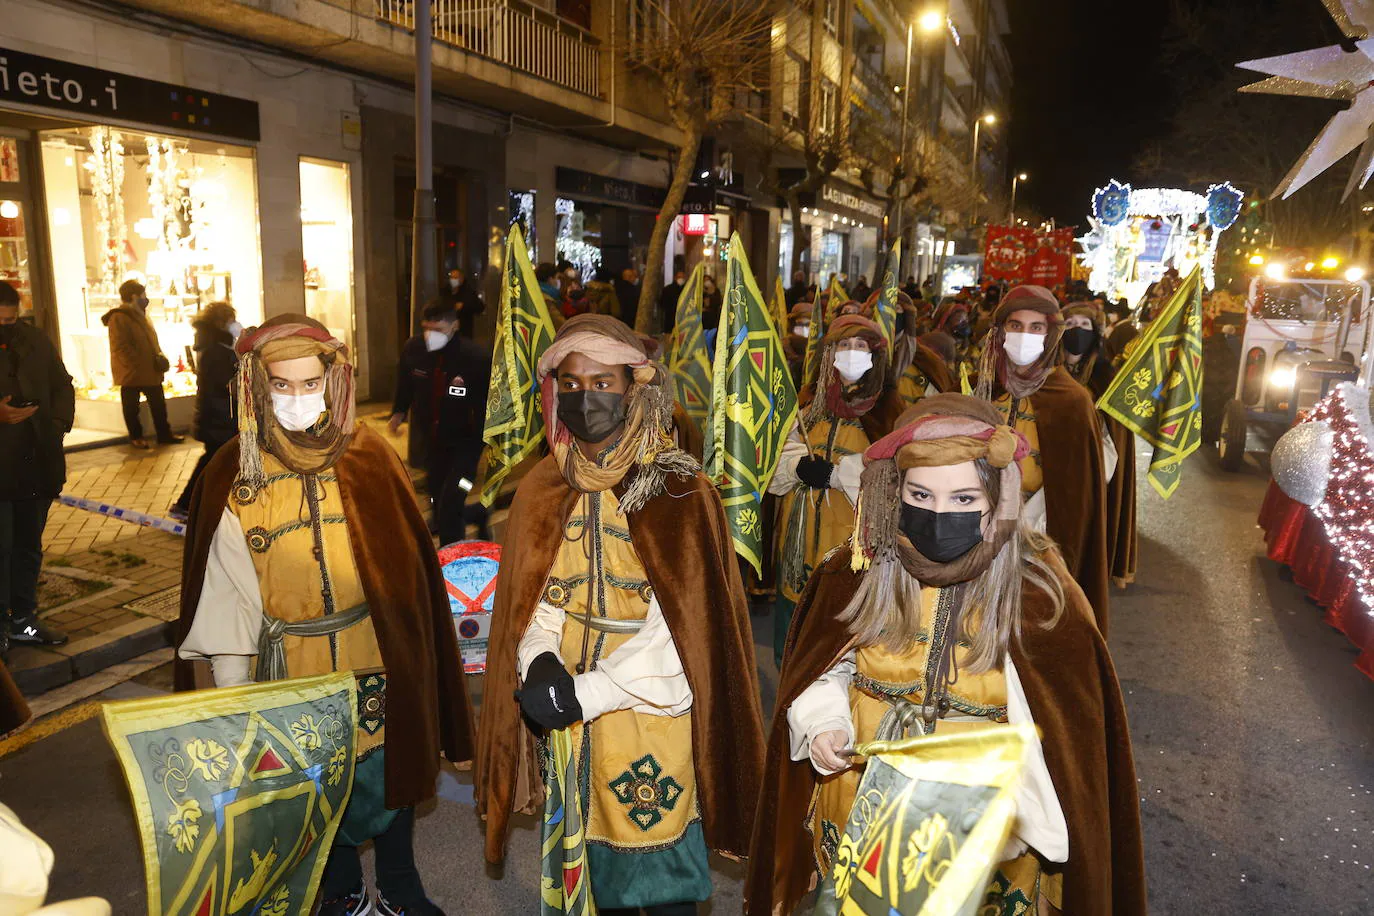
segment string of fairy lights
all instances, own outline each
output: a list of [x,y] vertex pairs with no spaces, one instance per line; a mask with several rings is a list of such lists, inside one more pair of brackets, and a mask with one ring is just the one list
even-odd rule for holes
[[1327,422],[1333,433],[1330,473],[1325,497],[1313,510],[1321,521],[1328,540],[1352,573],[1351,578],[1366,612],[1374,614],[1374,584],[1370,581],[1374,570],[1374,447],[1374,425],[1371,421],[1367,390],[1343,383],[1312,410],[1311,419]]

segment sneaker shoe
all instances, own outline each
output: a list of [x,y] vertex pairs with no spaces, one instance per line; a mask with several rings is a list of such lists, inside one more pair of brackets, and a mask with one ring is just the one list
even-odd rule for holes
[[189,517],[189,509],[181,507],[177,505],[174,505],[168,509],[168,516],[175,521],[184,522],[188,521]]
[[32,613],[26,616],[12,618],[9,623],[8,634],[10,642],[14,644],[46,645],[53,646],[65,644],[68,640],[67,634],[49,627],[38,620],[36,613]]
[[129,445],[133,448],[140,450],[148,450],[152,448],[152,444],[147,439],[141,438],[133,438],[129,440]]
[[167,445],[172,445],[184,443],[187,437],[180,435],[170,434],[166,436],[159,436],[157,439],[158,444]]
[[427,899],[422,906],[414,907],[396,905],[388,902],[379,890],[377,898],[375,912],[379,916],[445,916],[442,910]]
[[317,916],[373,916],[378,912],[374,907],[364,887],[356,891],[343,897],[333,898],[322,902],[317,912]]

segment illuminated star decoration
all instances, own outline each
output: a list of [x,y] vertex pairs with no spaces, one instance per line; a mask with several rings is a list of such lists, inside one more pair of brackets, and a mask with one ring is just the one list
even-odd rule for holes
[[1343,383],[1313,409],[1310,419],[1326,422],[1334,433],[1330,472],[1325,497],[1313,510],[1322,523],[1328,540],[1351,571],[1351,578],[1366,610],[1374,615],[1374,426],[1369,413],[1370,393],[1368,388]]
[[1374,95],[1374,39],[1369,38],[1374,22],[1374,0],[1322,0],[1347,39],[1347,43],[1245,62],[1236,66],[1271,75],[1266,79],[1241,87],[1240,92],[1275,94],[1350,101],[1349,108],[1334,115],[1275,189],[1273,196],[1287,198],[1359,146],[1363,147],[1345,189],[1343,200],[1358,186],[1362,189],[1374,172]]

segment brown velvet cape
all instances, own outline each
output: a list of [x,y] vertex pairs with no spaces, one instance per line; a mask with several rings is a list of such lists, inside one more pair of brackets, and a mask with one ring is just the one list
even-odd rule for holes
[[[408,476],[394,450],[374,432],[360,425],[350,444],[334,465],[345,509],[346,526],[387,674],[385,758],[386,804],[390,809],[412,806],[433,797],[441,753],[455,764],[473,759],[473,711],[468,697],[448,597],[428,528],[415,501]],[[237,437],[220,449],[209,463],[193,497],[183,564],[181,611],[177,635],[178,646],[189,631],[202,588],[211,544],[238,472],[239,450]],[[177,660],[175,684],[177,691],[211,685],[203,670],[198,677],[191,662]]]
[[1103,466],[1101,428],[1091,395],[1061,366],[1050,372],[1039,390],[1030,396],[1035,415],[1044,476],[1047,534],[1058,544],[1068,570],[1086,594],[1104,638],[1108,630],[1110,556],[1107,549],[1107,523],[1108,505]]
[[18,728],[30,719],[31,712],[23,696],[9,674],[3,662],[0,660],[0,737]]
[[[1020,640],[1011,642],[1011,655],[1041,736],[1046,763],[1068,826],[1069,862],[1046,867],[1063,871],[1063,913],[1067,916],[1136,916],[1147,911],[1139,801],[1126,714],[1112,661],[1084,596],[1069,577],[1056,552],[1046,556],[1065,587],[1066,608],[1053,629],[1043,629],[1053,612],[1044,592],[1026,590]],[[848,547],[831,556],[812,577],[799,604],[789,635],[768,750],[767,766],[745,887],[746,915],[788,916],[816,881],[811,836],[803,826],[818,777],[809,760],[790,761],[787,711],[799,695],[852,648],[847,626],[838,620],[859,585],[861,574],[851,570]]]
[[[1110,578],[1117,587],[1123,588],[1134,581],[1137,563],[1138,547],[1136,516],[1137,505],[1135,443],[1134,434],[1116,419],[1100,413],[1118,453],[1118,465],[1112,480],[1107,483],[1107,548],[1110,559]],[[1105,371],[1094,371],[1085,383],[1095,403],[1100,400],[1114,378],[1115,370]],[[1105,355],[1099,353],[1095,369],[1108,365]]]
[[[758,683],[750,620],[726,517],[718,495],[706,478],[699,474],[685,480],[668,474],[665,491],[627,518],[633,543],[673,637],[693,694],[692,725],[696,779],[706,845],[725,856],[739,858],[747,853],[760,786],[764,747]],[[547,457],[534,467],[518,487],[508,519],[493,611],[475,777],[477,810],[486,822],[486,860],[494,865],[504,861],[512,812],[531,813],[540,810],[544,796],[534,735],[524,721],[514,694],[518,687],[517,649],[542,595],[578,493],[566,483],[553,457]]]

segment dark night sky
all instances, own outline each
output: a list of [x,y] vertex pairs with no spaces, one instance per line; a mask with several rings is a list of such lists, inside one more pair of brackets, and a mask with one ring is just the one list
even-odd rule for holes
[[1047,217],[1085,227],[1092,190],[1114,177],[1127,179],[1132,159],[1145,141],[1167,128],[1169,106],[1155,62],[1168,4],[1165,0],[1010,0],[1012,31],[1007,44],[1013,64],[1012,119],[1010,142],[1011,172],[1027,171],[1030,180],[1018,188],[1018,202],[1025,201]]

